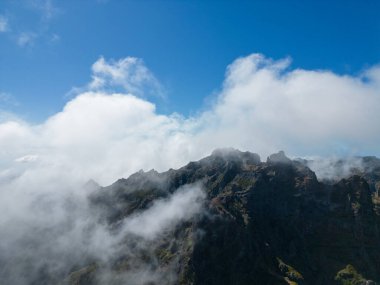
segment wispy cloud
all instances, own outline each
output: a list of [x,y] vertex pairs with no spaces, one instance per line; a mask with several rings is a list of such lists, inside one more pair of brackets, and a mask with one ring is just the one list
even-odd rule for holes
[[4,92],[0,92],[0,102],[8,102],[10,100],[11,96],[9,93]]
[[61,39],[59,35],[54,33],[54,35],[53,33],[50,37],[50,42],[51,44],[55,44],[59,42],[60,40]]
[[31,6],[40,12],[43,20],[48,21],[52,19],[60,10],[54,5],[52,0],[31,0]]
[[190,185],[186,185],[179,189],[171,196],[169,200],[159,200],[150,208],[142,213],[139,213],[128,218],[124,223],[121,232],[122,235],[133,234],[148,240],[153,240],[165,230],[172,228],[181,221],[186,220],[193,216],[201,211],[202,202],[205,198],[205,194],[202,190],[202,184],[192,184]]
[[37,34],[30,32],[24,32],[20,34],[17,39],[17,44],[22,47],[31,46],[35,43],[34,42],[37,38]]
[[[8,17],[0,14],[0,33],[9,32],[11,36],[9,38],[14,40],[17,45],[21,47],[30,47],[37,43],[41,43],[54,44],[59,42],[60,38],[59,34],[51,30],[51,22],[61,11],[55,4],[54,0],[25,0],[20,3],[20,5],[14,6],[10,5],[8,13],[15,20],[11,30],[10,27]],[[20,14],[20,10],[21,10],[29,14],[33,14],[33,17],[26,17],[27,21],[23,19],[24,15]]]
[[9,29],[8,19],[4,16],[0,15],[0,32],[7,32]]
[[0,92],[0,106],[4,105],[11,106],[17,106],[19,104],[15,98],[10,93],[4,92]]
[[37,155],[29,154],[30,155],[26,155],[19,158],[15,159],[15,162],[27,163],[36,161],[38,158],[38,156]]
[[112,60],[108,61],[101,57],[92,65],[92,80],[87,87],[91,90],[109,90],[121,87],[123,92],[131,93],[137,95],[153,95],[163,97],[163,88],[153,74],[145,65],[141,59],[133,57],[124,58],[116,61]]

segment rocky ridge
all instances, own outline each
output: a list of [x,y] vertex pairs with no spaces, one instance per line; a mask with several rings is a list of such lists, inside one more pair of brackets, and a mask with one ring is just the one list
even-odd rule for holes
[[[314,172],[307,167],[307,161],[291,160],[282,152],[269,156],[266,162],[262,162],[257,154],[230,149],[213,151],[212,155],[196,162],[191,162],[182,168],[161,173],[154,171],[135,173],[127,179],[121,179],[106,188],[97,186],[90,200],[95,211],[101,210],[103,222],[116,226],[124,219],[149,208],[154,201],[168,198],[182,186],[197,183],[201,185],[206,195],[203,204],[203,211],[153,240],[129,255],[123,251],[106,265],[98,260],[89,260],[88,264],[72,270],[62,283],[79,285],[100,284],[181,284],[185,285],[241,284],[376,284],[380,279],[380,200],[379,196],[380,178],[380,160],[374,157],[364,157],[362,169],[353,169],[349,176],[337,181],[319,181]],[[155,278],[143,282],[121,277],[130,271],[135,271],[148,265]],[[105,267],[109,273],[106,282],[100,277]],[[133,238],[124,243],[134,243]]]

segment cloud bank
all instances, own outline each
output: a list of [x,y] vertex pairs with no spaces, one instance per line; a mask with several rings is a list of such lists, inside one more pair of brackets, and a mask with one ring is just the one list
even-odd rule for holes
[[[97,273],[97,284],[144,284],[148,281],[154,281],[160,284],[174,284],[175,278],[174,274],[170,277],[172,281],[168,283],[167,276],[162,276],[157,268],[153,268],[149,262],[141,258],[141,249],[146,257],[155,258],[156,239],[175,229],[180,223],[189,220],[196,215],[201,213],[205,195],[199,184],[189,184],[180,188],[169,198],[155,201],[149,208],[124,219],[116,232],[109,224],[99,222],[98,214],[92,210],[84,199],[69,196],[59,197],[55,195],[51,196],[41,196],[36,200],[31,200],[28,209],[29,213],[23,212],[18,216],[14,216],[0,225],[2,231],[0,263],[0,279],[7,284],[24,285],[40,281],[48,276],[58,278],[55,280],[47,279],[46,284],[66,284],[61,282],[75,267],[86,266],[95,260],[103,266]],[[130,261],[130,270],[122,274],[108,268],[109,264],[121,257]]]
[[[140,169],[152,169],[163,170],[173,167],[178,167],[190,160],[198,159],[208,154],[215,148],[228,146],[256,152],[264,156],[282,149],[292,155],[340,155],[364,153],[379,154],[380,130],[378,109],[380,105],[380,68],[375,66],[357,76],[339,75],[330,71],[290,70],[290,59],[271,60],[258,53],[238,59],[228,66],[222,90],[213,106],[196,116],[185,118],[177,114],[169,115],[157,114],[154,104],[143,98],[141,92],[149,86],[156,86],[158,82],[141,60],[134,58],[127,58],[116,61],[106,61],[103,57],[94,63],[92,79],[88,88],[66,104],[62,111],[54,115],[41,124],[33,125],[21,120],[11,120],[0,122],[0,158],[3,168],[13,173],[19,171],[19,161],[26,161],[21,157],[33,157],[29,166],[24,165],[19,178],[39,181],[35,173],[54,173],[85,180],[91,178],[106,184]],[[129,93],[113,93],[107,87],[123,86]]]

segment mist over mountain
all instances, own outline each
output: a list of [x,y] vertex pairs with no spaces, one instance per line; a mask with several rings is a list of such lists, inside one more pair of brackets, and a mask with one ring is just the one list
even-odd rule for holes
[[[189,116],[173,113],[163,115],[145,95],[152,93],[161,96],[161,84],[142,59],[131,57],[114,60],[101,57],[92,65],[91,81],[84,86],[73,89],[73,93],[62,109],[37,124],[15,114],[0,113],[0,232],[0,283],[17,285],[42,284],[231,284],[351,284],[361,284],[370,280],[379,280],[378,239],[379,159],[356,154],[378,154],[379,128],[379,66],[373,66],[356,75],[344,75],[325,70],[291,69],[289,57],[276,60],[257,53],[235,59],[227,68],[223,83],[210,105]],[[235,150],[254,150],[269,159],[262,163],[258,154]],[[291,159],[282,152],[269,155],[279,149],[286,149]],[[227,145],[236,149],[219,149],[205,157],[214,150]]]
[[91,180],[82,187],[86,195],[79,195],[75,192],[58,198],[43,194],[28,202],[30,212],[12,216],[12,220],[2,217],[1,230],[0,280],[5,284],[68,284],[73,285],[114,284],[373,284],[380,279],[380,159],[373,157],[357,157],[350,159],[329,159],[321,160],[290,159],[282,152],[271,155],[263,162],[257,154],[230,149],[218,149],[209,156],[178,169],[159,173],[154,170],[137,172],[126,179],[122,178],[109,186],[103,187]]
[[0,0],[0,285],[369,285],[380,284],[380,99],[380,1],[270,1],[156,0],[152,1],[112,0],[65,1],[51,0]]

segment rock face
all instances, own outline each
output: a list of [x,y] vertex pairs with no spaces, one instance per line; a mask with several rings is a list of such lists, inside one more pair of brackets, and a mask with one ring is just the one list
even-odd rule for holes
[[[266,162],[260,162],[259,155],[230,149],[215,151],[212,155],[197,162],[191,162],[182,168],[161,173],[153,171],[136,173],[128,178],[119,180],[110,186],[98,189],[91,198],[94,209],[101,209],[104,219],[111,225],[118,225],[123,219],[149,208],[155,200],[169,197],[181,186],[193,183],[201,183],[206,194],[202,213],[182,223],[149,243],[131,258],[122,252],[113,261],[106,264],[99,260],[94,260],[86,266],[74,271],[65,279],[64,283],[81,285],[98,284],[181,284],[185,285],[258,284],[376,284],[373,280],[380,280],[380,233],[379,198],[376,193],[379,182],[379,168],[372,167],[335,183],[326,184],[318,181],[316,175],[302,162],[289,160],[283,152],[270,156]],[[120,277],[134,268],[136,259],[149,265],[151,272],[160,277],[146,281],[127,280]],[[110,276],[105,282],[100,276],[103,268],[107,268]],[[368,158],[372,164],[377,162],[375,158]]]

